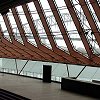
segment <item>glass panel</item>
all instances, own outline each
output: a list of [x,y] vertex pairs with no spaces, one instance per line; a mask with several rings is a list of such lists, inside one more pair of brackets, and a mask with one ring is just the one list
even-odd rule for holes
[[97,0],[98,5],[100,6],[100,0]]
[[79,2],[75,0],[71,0],[72,3],[75,8],[74,8],[78,16],[81,20],[82,25],[84,29],[90,29],[90,25],[89,24],[83,11],[80,5],[79,6]]
[[[12,71],[16,70],[15,60],[14,59],[10,59],[2,58],[2,68],[8,70],[11,74],[12,72]],[[10,63],[10,64],[9,65],[9,63]],[[15,72],[16,74],[16,71]]]
[[51,48],[51,46],[46,33],[43,26],[37,11],[33,2],[29,3],[28,2],[28,6],[33,19],[38,32],[41,42],[46,46],[50,48]]
[[75,31],[71,32],[73,31],[69,32],[69,34],[75,49],[80,52],[82,52],[80,53],[84,55],[87,56],[87,52],[81,39],[77,31]]
[[11,12],[7,13],[9,21],[10,21],[13,32],[16,40],[23,44],[22,37],[21,39],[20,33],[18,29],[14,18],[11,10],[9,11]]
[[[59,63],[43,62],[37,61],[29,61],[26,65],[25,67],[21,73],[21,75],[30,76],[32,77],[43,78],[43,65],[51,65],[52,67],[52,80],[61,82],[61,78],[64,77],[68,77],[68,73],[67,68],[68,66],[69,73],[69,77],[76,77],[80,72],[82,70],[84,66],[77,65],[73,65],[69,64],[68,65]],[[80,80],[86,81],[99,80],[100,82],[100,69],[99,67],[95,67],[87,66],[82,72],[77,79]],[[0,61],[0,71],[2,72],[6,72],[18,74],[17,73],[15,59],[11,59],[1,58]],[[26,61],[27,60],[22,60],[16,59],[18,71],[20,72],[24,65],[25,65]],[[10,65],[8,64],[9,62],[10,64]]]
[[97,67],[88,67],[90,66],[86,67],[79,77],[78,78],[78,79],[88,81],[92,81],[98,69]]
[[[50,63],[51,66],[52,64],[52,76],[63,77],[68,77],[67,70],[67,68],[65,64],[55,63]],[[58,71],[59,71],[59,72],[58,73]]]
[[90,26],[87,19],[86,18],[86,17],[80,5],[79,6],[79,2],[75,0],[72,1],[74,2],[72,2],[75,8],[74,8],[76,12],[77,13],[80,20],[81,24],[83,28],[86,33],[87,34],[85,34],[87,39],[89,40],[87,41],[91,44],[89,45],[93,47],[92,48],[95,54],[98,54],[99,52],[100,51],[97,52],[99,45],[98,47],[98,43],[97,43],[95,38],[93,34],[90,33],[92,33],[91,30]]
[[52,33],[52,34],[54,37],[54,39],[58,47],[61,49],[68,51],[68,49],[66,45],[62,35],[56,21],[54,16],[51,10],[47,0],[40,0],[41,3],[46,17],[49,25],[51,29]]
[[92,31],[90,30],[88,30],[87,33],[86,37],[87,37],[94,52],[94,54],[99,55],[100,55],[100,49],[98,44]]
[[18,74],[22,69],[22,71],[21,75],[23,72],[22,68],[23,68],[25,64],[27,65],[29,63],[26,64],[27,60],[21,60],[17,59],[16,62],[18,70]]
[[[76,11],[78,15],[81,20],[80,21],[82,26],[85,30],[83,31],[86,31],[86,34],[85,34],[90,44],[90,45],[92,48],[95,54],[99,54],[100,51],[99,48],[98,44],[93,34],[92,33],[94,32],[92,32],[89,24],[87,18],[86,20],[86,16],[85,16],[83,11],[80,5],[79,6],[79,2],[75,0],[73,0],[74,2],[75,8],[77,11]],[[77,5],[75,5],[76,3],[75,2],[77,2]]]
[[[99,46],[95,38],[94,33],[90,30],[88,30],[88,32],[87,36],[92,48],[94,52],[94,54],[99,55],[100,55],[100,51]],[[89,10],[95,22],[96,26],[100,32],[100,26],[99,28],[100,24],[99,26],[100,23],[98,19],[92,6],[89,0],[85,0],[88,8],[89,8]]]
[[76,76],[80,73],[84,66],[76,65],[68,65],[69,73],[69,77],[78,77]]
[[26,18],[26,17],[23,10],[22,6],[18,6],[17,9],[17,10],[19,14],[19,16],[21,20],[23,27],[25,31],[25,36],[27,37],[28,41],[29,42],[35,45],[36,45],[36,43],[31,30]]
[[0,13],[0,27],[1,27],[5,38],[9,40],[11,43],[11,41],[7,28],[3,19],[2,15]]
[[100,68],[97,68],[92,78],[92,80],[99,80],[100,82]]
[[65,0],[62,0],[62,3],[59,2],[59,0],[55,0],[55,3],[57,7],[62,19],[67,30],[69,36],[74,47],[74,49],[80,52],[84,55],[87,55],[87,53],[81,39],[77,31],[77,29],[73,21],[73,19],[72,19],[70,14],[68,10],[64,1]]

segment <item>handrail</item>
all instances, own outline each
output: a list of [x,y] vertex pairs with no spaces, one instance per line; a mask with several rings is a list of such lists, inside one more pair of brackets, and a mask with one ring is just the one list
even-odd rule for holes
[[[23,76],[26,76],[38,78],[42,79],[43,77],[43,73],[37,72],[25,71],[21,71],[23,72],[19,75]],[[20,74],[17,74],[16,70],[14,69],[5,68],[1,68],[0,71],[0,72],[12,74],[18,75]],[[59,76],[51,75],[51,79],[52,81],[56,81],[61,82],[61,76]],[[18,72],[20,71],[19,69]],[[14,72],[13,73],[13,71],[14,71]],[[30,74],[32,75],[29,75]]]

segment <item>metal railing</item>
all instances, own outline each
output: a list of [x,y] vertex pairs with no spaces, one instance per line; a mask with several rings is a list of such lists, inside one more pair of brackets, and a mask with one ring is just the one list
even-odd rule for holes
[[[5,68],[1,68],[0,71],[1,72],[6,73],[19,75],[23,76],[27,76],[36,78],[43,79],[43,73],[35,72],[26,71],[22,71],[21,74],[18,74],[16,69]],[[61,76],[59,76],[51,75],[51,79],[52,81],[61,82]],[[17,71],[20,72],[20,70]]]

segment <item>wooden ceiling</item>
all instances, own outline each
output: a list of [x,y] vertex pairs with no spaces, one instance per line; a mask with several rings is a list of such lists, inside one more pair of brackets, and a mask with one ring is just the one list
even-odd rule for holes
[[[88,56],[85,56],[81,53],[75,50],[68,35],[67,31],[62,20],[54,0],[47,0],[50,7],[57,23],[62,34],[62,36],[68,48],[69,52],[69,53],[57,47],[57,46],[52,35],[52,30],[51,32],[50,27],[46,19],[47,19],[45,15],[42,7],[39,1],[37,0],[1,0],[0,3],[0,13],[1,13],[6,26],[10,37],[11,41],[7,40],[4,36],[2,29],[3,27],[0,26],[0,57],[2,58],[6,58],[25,59],[41,61],[46,61],[64,63],[75,64],[93,66],[100,66],[100,56],[93,53],[93,50],[85,34],[84,27],[82,27],[80,19],[76,12],[76,11],[71,1],[72,0],[64,0],[67,7],[77,29],[79,35],[85,47]],[[29,10],[27,6],[28,1],[29,2],[34,2],[34,4],[37,10],[37,12],[43,25],[45,31],[48,37],[48,39],[52,48],[53,49],[50,49],[41,43],[38,33],[33,21]],[[91,30],[93,33],[100,48],[100,33],[93,17],[91,14],[91,12],[88,7],[85,0],[78,0],[80,5],[81,6],[88,21],[90,25],[91,29]],[[37,46],[35,46],[28,42],[27,38],[25,34],[25,30],[23,28],[22,23],[20,19],[17,11],[15,7],[19,5],[22,5],[23,10],[27,19],[29,26],[31,29],[32,33],[35,38],[35,39]],[[23,44],[19,42],[15,39],[14,34],[12,29],[10,20],[8,18],[7,11],[8,13],[9,9],[11,9],[13,16],[15,20],[21,36],[23,43]],[[96,15],[99,21],[100,21],[100,9],[99,5],[96,0],[91,0],[90,1],[91,5],[92,5]]]

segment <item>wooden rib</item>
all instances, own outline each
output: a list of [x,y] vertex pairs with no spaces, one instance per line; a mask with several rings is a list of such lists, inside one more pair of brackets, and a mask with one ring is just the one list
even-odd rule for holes
[[32,31],[34,37],[36,41],[36,43],[39,49],[41,49],[43,51],[45,49],[46,49],[45,52],[49,54],[50,54],[54,55],[52,56],[56,58],[54,59],[62,60],[61,57],[56,54],[51,51],[53,50],[50,50],[43,45],[42,44],[40,40],[39,35],[36,33],[38,33],[35,26],[33,21],[32,18],[32,17],[28,10],[27,5],[24,5],[22,6],[27,19],[30,27]]
[[[43,9],[40,4],[39,1],[34,1],[34,3],[40,18],[44,28],[48,37],[49,41],[51,41],[51,44],[53,51],[66,59],[70,62],[76,63],[80,63],[78,62],[77,61],[77,60],[68,54],[61,50],[56,47],[55,49],[55,46],[57,45],[53,44],[52,45],[52,41],[54,41],[52,35],[52,31],[51,33],[50,27],[47,22],[46,18],[43,12]],[[51,37],[51,38],[50,39],[50,37]]]
[[[48,2],[50,6],[56,20],[61,32],[65,42],[69,50],[70,54],[83,63],[85,64],[89,63],[87,64],[91,64],[91,61],[86,57],[75,51],[74,50],[70,42],[70,38],[69,38],[65,27],[64,26],[63,20],[62,22],[60,15],[61,16],[59,12],[58,14],[59,10],[58,12],[55,2],[54,4],[54,0],[48,0]],[[65,36],[65,34],[66,34],[66,35]]]
[[92,5],[95,12],[98,18],[98,19],[100,23],[100,8],[96,0],[89,0],[91,4]]
[[[84,12],[84,14],[85,14],[88,21],[92,30],[92,32],[93,32],[97,42],[100,48],[100,34],[99,36],[100,32],[98,30],[98,28],[97,28],[95,23],[88,8],[86,3],[85,0],[79,0],[79,2]],[[84,6],[83,7],[83,5],[84,5]]]
[[[69,1],[65,0],[64,0],[67,7],[69,11],[70,15],[71,15],[77,29],[83,43],[88,54],[90,60],[93,61],[91,60],[95,57],[95,61],[94,59],[93,62],[98,64],[100,61],[99,62],[97,61],[100,60],[100,58],[95,56],[95,55],[93,55],[93,51],[89,44],[89,43],[86,38],[84,31],[85,30],[81,27],[81,23],[79,22],[79,18],[77,16],[76,12],[74,10],[73,6],[70,1],[70,0]],[[80,26],[80,27],[79,28],[79,26]],[[98,59],[99,60],[97,60],[97,59]]]
[[[44,57],[41,58],[39,57],[35,58],[32,57],[36,56],[34,57],[38,56],[33,53],[35,52],[31,52],[30,49],[28,49],[23,45],[17,42],[18,41],[15,42],[14,40],[15,45],[16,44],[15,46],[16,48],[16,45],[19,45],[21,49],[31,53],[32,54],[34,54],[34,56],[31,57],[33,58],[27,58],[27,59],[34,60],[39,60],[40,62],[41,59],[45,61],[43,58]],[[9,45],[10,46],[12,46],[10,42],[3,38],[4,36],[2,32],[1,27],[0,28],[0,37],[2,42]],[[19,59],[26,59],[25,57],[16,57]],[[10,58],[15,58],[15,56],[11,56]],[[17,43],[18,43],[19,44],[17,44]]]
[[[14,43],[15,39],[14,34],[12,30],[11,25],[6,15],[4,15],[3,18],[5,23],[10,37],[13,45],[12,46],[14,50],[14,47],[15,47],[13,41]],[[22,50],[18,48],[15,49],[18,53],[19,52],[20,55],[23,55],[31,57],[32,56]]]
[[[17,25],[19,29],[20,33],[21,36],[25,46],[30,48],[31,50],[31,51],[35,51],[35,52],[39,57],[40,55],[40,58],[48,59],[46,58],[51,59],[52,59],[52,57],[48,55],[47,55],[38,49],[34,46],[29,43],[28,43],[27,39],[25,35],[25,31],[24,31],[22,26],[21,23],[20,18],[19,20],[18,14],[15,7],[14,9],[13,7],[12,12],[14,17]],[[30,47],[31,45],[31,48]],[[37,53],[37,51],[38,51],[38,52]],[[42,53],[39,53],[40,52]]]

